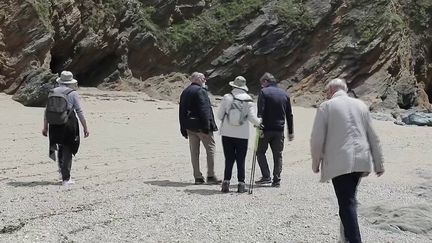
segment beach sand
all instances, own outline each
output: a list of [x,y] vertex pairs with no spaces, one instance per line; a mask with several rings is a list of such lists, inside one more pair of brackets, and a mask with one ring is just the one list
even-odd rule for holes
[[[48,158],[48,139],[41,135],[43,109],[25,107],[13,101],[9,95],[0,94],[0,112],[1,116],[0,137],[0,242],[337,242],[339,235],[339,222],[336,198],[331,183],[318,183],[319,176],[312,173],[309,149],[309,140],[315,109],[294,107],[295,141],[285,143],[281,188],[255,187],[253,195],[236,193],[236,168],[233,174],[231,193],[222,195],[219,185],[194,185],[190,160],[188,142],[180,135],[178,121],[178,104],[155,100],[142,93],[106,92],[90,88],[80,89],[90,130],[90,138],[82,139],[80,150],[73,162],[72,176],[76,184],[68,188],[59,183],[56,163]],[[358,190],[359,208],[359,221],[364,242],[432,242],[432,169],[431,128],[398,126],[389,122],[373,121],[381,140],[384,152],[386,173],[378,179],[374,174],[362,180]],[[216,175],[222,179],[224,164],[220,135],[216,134],[217,145],[216,160]],[[253,143],[250,138],[246,169],[247,182],[250,176]],[[206,176],[205,152],[202,148],[201,159],[201,172]],[[261,176],[257,166],[256,179]],[[271,163],[271,152],[268,157]]]

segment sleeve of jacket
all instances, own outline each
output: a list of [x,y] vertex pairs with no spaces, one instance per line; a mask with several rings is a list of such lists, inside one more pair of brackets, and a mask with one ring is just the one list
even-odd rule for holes
[[261,118],[259,118],[257,117],[255,109],[254,104],[253,102],[248,102],[248,115],[247,117],[248,119],[253,125],[258,126],[261,124]]
[[186,114],[186,108],[184,102],[184,92],[183,92],[180,97],[179,110],[179,116],[180,130],[182,135],[185,135],[187,133],[186,130],[185,126]]
[[320,164],[324,157],[324,153],[327,131],[327,115],[324,103],[317,110],[313,125],[310,142],[311,150],[312,163],[312,167],[313,171],[318,171]]
[[81,121],[85,118],[84,115],[84,111],[81,104],[81,100],[79,95],[78,92],[74,91],[69,94],[72,99],[72,109],[74,109],[77,115]]
[[287,97],[286,110],[286,117],[288,132],[289,134],[293,134],[294,133],[293,128],[293,117],[291,104],[290,99],[291,98]]
[[265,97],[263,92],[262,89],[258,97],[257,106],[257,117],[262,118],[265,106]]
[[382,172],[384,171],[383,160],[384,162],[382,150],[380,143],[380,141],[372,125],[372,119],[371,119],[369,111],[367,111],[367,118],[366,122],[367,126],[367,137],[370,147],[373,160],[374,167],[374,171],[377,172]]
[[202,88],[198,91],[198,97],[197,101],[198,109],[198,116],[201,122],[202,128],[209,131],[211,128],[212,110],[208,95],[206,90]]

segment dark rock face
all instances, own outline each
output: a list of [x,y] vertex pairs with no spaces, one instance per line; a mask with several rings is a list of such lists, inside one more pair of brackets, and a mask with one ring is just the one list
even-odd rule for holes
[[48,66],[47,60],[47,56],[53,43],[52,35],[44,24],[40,19],[34,7],[26,1],[1,1],[0,6],[2,12],[0,15],[0,80],[0,90],[10,94],[15,93],[22,83],[27,73],[35,68]]
[[[301,105],[315,105],[324,100],[323,89],[330,79],[340,77],[347,80],[351,92],[371,105],[371,111],[382,111],[414,108],[423,111],[431,111],[430,101],[432,94],[432,4],[427,1],[397,1],[383,0],[371,1],[331,0],[282,1],[206,0],[171,0],[167,1],[121,0],[114,1],[84,0],[57,3],[38,0],[33,2],[8,0],[0,2],[0,59],[0,89],[11,94],[18,93],[14,98],[28,105],[41,105],[38,85],[52,79],[51,73],[58,73],[66,69],[72,71],[81,85],[120,88],[128,80],[133,80],[131,87],[142,87],[157,83],[158,87],[165,83],[170,88],[171,75],[165,75],[173,72],[190,73],[197,70],[206,73],[209,78],[209,88],[214,93],[222,93],[228,90],[228,82],[239,75],[245,76],[252,93],[259,90],[258,78],[265,72],[271,72],[281,81],[280,85],[289,90],[295,103]],[[136,85],[137,80],[144,80],[142,85]]]
[[57,75],[53,74],[42,69],[35,70],[29,71],[23,75],[23,83],[13,96],[13,99],[21,103],[26,106],[35,106],[42,107],[46,105],[47,98],[49,90],[55,88]]

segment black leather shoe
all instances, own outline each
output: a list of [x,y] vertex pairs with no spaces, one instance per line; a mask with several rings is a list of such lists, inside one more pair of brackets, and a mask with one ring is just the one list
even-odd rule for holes
[[211,177],[207,177],[207,184],[221,184],[222,180],[218,180],[215,176]]
[[261,179],[254,182],[257,184],[268,184],[272,183],[271,179],[269,178],[267,178],[261,177]]
[[205,184],[203,183],[205,183],[204,178],[195,178],[195,185]]
[[278,188],[280,187],[280,181],[276,182],[272,182],[272,185],[270,186]]

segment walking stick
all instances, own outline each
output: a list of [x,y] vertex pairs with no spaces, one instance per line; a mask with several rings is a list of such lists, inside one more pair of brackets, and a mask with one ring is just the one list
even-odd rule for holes
[[256,131],[256,133],[254,147],[252,163],[252,166],[250,180],[249,186],[248,193],[251,194],[253,193],[253,189],[255,173],[256,161],[257,160],[256,157],[257,157],[256,155],[259,139],[262,131],[257,126]]

